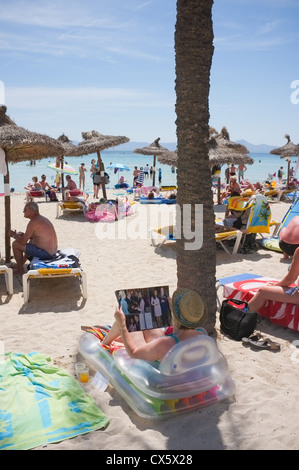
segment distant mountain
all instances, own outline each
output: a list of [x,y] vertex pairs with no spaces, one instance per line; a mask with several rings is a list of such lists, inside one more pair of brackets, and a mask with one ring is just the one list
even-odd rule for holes
[[[106,152],[110,151],[115,152],[133,151],[137,148],[147,147],[151,142],[134,142],[130,141],[130,142],[123,144],[117,146],[106,150]],[[265,144],[258,145],[252,144],[244,140],[240,140],[235,142],[244,145],[248,149],[250,153],[269,153],[269,151],[276,147]],[[166,143],[162,142],[161,145],[171,151],[176,150],[178,144],[175,142]]]
[[250,153],[269,153],[269,152],[276,147],[265,144],[260,144],[258,145],[252,144],[244,140],[239,140],[235,142],[243,145],[248,149]]

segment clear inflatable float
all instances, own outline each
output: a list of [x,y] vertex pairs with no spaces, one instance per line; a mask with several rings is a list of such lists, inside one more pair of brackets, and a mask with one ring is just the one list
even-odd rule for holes
[[210,336],[198,335],[173,346],[157,367],[152,363],[142,360],[130,358],[124,349],[117,349],[112,354],[101,346],[100,340],[92,334],[84,332],[79,341],[79,351],[92,368],[99,371],[104,375],[133,410],[141,417],[147,419],[164,419],[181,413],[200,409],[234,396],[235,389],[234,384],[228,373],[228,365],[226,359],[220,352],[215,341]]

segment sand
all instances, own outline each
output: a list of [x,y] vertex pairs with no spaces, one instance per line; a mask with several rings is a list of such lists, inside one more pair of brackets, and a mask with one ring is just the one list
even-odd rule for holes
[[[231,376],[236,386],[235,400],[219,403],[207,408],[164,421],[154,422],[145,420],[137,416],[111,386],[103,393],[90,382],[82,385],[111,421],[107,428],[58,443],[37,447],[44,450],[200,450],[215,449],[244,450],[299,449],[298,419],[298,386],[299,382],[298,361],[294,342],[298,340],[298,332],[274,325],[264,318],[256,329],[281,345],[281,351],[276,353],[265,350],[255,351],[221,334],[217,315],[217,341],[219,349],[227,359]],[[56,203],[39,200],[40,213],[45,215],[55,224],[61,248],[74,247],[81,253],[80,260],[87,275],[88,299],[83,301],[75,279],[33,281],[30,302],[24,306],[22,286],[18,279],[14,277],[14,295],[8,298],[5,291],[4,276],[0,277],[0,340],[4,341],[4,350],[25,353],[37,351],[49,356],[57,366],[74,375],[74,363],[81,358],[77,346],[81,333],[81,325],[111,324],[116,303],[114,289],[158,285],[169,285],[172,293],[176,287],[176,248],[173,242],[166,243],[158,254],[147,238],[132,237],[138,216],[131,217],[129,227],[132,239],[99,239],[103,225],[88,222],[82,214],[63,215],[56,220]],[[282,277],[288,268],[288,262],[280,262],[281,254],[264,250],[231,256],[222,251],[217,251],[217,278],[247,272]],[[12,229],[24,230],[28,222],[23,216],[24,194],[18,193],[11,196]],[[279,202],[271,206],[274,220],[281,220],[290,203]],[[2,223],[0,251],[4,257],[4,228]],[[221,217],[224,212],[224,206],[215,206],[215,213]],[[4,221],[4,199],[0,207],[0,220]],[[118,221],[117,225],[125,231],[124,221]],[[137,214],[145,208],[137,204]],[[157,206],[151,206],[151,211],[157,211]],[[165,209],[170,212],[174,209],[169,206]]]

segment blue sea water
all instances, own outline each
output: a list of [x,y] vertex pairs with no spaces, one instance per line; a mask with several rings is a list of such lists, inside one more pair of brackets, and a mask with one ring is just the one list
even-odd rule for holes
[[[50,185],[54,185],[54,181],[56,172],[48,167],[49,164],[55,162],[55,158],[50,158],[37,161],[35,165],[31,166],[29,161],[9,165],[10,183],[10,188],[14,188],[15,192],[25,192],[24,188],[30,182],[33,176],[37,176],[40,181],[41,174],[45,174]],[[136,154],[130,151],[102,151],[101,155],[105,168],[111,163],[121,163],[127,165],[131,171],[124,171],[116,175],[112,169],[105,169],[110,176],[110,182],[106,188],[113,189],[120,175],[125,177],[124,178],[131,187],[133,180],[133,170],[136,165],[138,168],[143,167],[147,164],[153,166],[153,157]],[[286,175],[287,173],[287,162],[278,156],[267,154],[249,154],[254,160],[254,164],[248,165],[244,177],[254,183],[258,181],[262,182],[268,179],[268,174],[274,174],[282,166]],[[65,159],[69,165],[78,171],[80,164],[84,162],[87,169],[86,176],[86,185],[85,190],[93,191],[90,174],[91,159],[97,159],[96,153],[81,157],[66,157]],[[162,185],[176,185],[176,173],[172,173],[169,165],[164,165],[157,162],[156,168],[162,168]],[[221,181],[224,181],[224,172],[227,165],[223,165],[221,172]],[[4,192],[3,178],[0,178],[0,193]],[[79,181],[79,175],[72,175],[72,178],[78,185]],[[291,159],[291,167],[296,167],[296,159]],[[145,180],[145,184],[151,185],[151,179],[150,177]],[[156,172],[156,184],[158,184],[157,177]],[[200,183],[200,174],[199,176],[199,185]]]

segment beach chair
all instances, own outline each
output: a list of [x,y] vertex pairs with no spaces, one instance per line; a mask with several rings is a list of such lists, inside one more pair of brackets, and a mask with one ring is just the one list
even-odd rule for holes
[[31,190],[26,192],[26,200],[30,201],[34,201],[35,198],[45,198],[46,202],[47,200],[47,196],[46,192],[42,189],[38,190]]
[[[272,281],[277,281],[277,279],[270,277],[266,277],[250,273],[244,273],[244,274],[232,276],[227,278],[218,279],[219,286],[223,288],[223,297],[230,299],[244,300],[248,302],[262,286]],[[259,312],[260,315],[269,319],[272,323],[298,331],[299,331],[299,306],[293,304],[270,301],[270,299]],[[222,305],[217,294],[218,304],[219,308]]]
[[56,208],[57,208],[56,214],[56,218],[59,218],[60,214],[66,212],[81,212],[85,213],[85,205],[83,202],[77,201],[59,201],[57,204]]
[[[170,226],[159,227],[155,227],[151,228],[149,232],[151,245],[155,247],[159,250],[166,241],[176,241],[175,230],[175,226],[173,225],[168,225]],[[156,238],[156,234],[163,236],[161,237]]]
[[[267,199],[265,195],[260,194],[256,194],[251,197],[248,201],[244,212],[245,220],[247,217],[247,222],[245,226],[241,228],[243,234],[242,238],[240,242],[240,247],[243,252],[246,253],[247,247],[246,245],[253,245],[257,249],[255,242],[256,235],[259,234],[262,238],[264,233],[270,234],[270,228],[274,227],[274,233],[277,227],[278,223],[275,221],[271,220],[271,209]],[[235,198],[229,198],[232,199],[238,199],[237,197]],[[231,203],[236,205],[236,202]]]
[[80,268],[56,268],[58,269],[50,268],[40,268],[42,269],[30,270],[22,276],[23,288],[24,299],[24,303],[28,303],[30,294],[30,282],[32,279],[36,279],[40,278],[47,279],[71,277],[75,277],[79,278],[82,286],[82,295],[84,299],[87,299],[87,294],[86,273]]
[[[239,247],[242,236],[242,232],[239,230],[232,230],[228,232],[215,233],[215,239],[217,243],[219,243],[226,253],[234,255],[238,252]],[[150,238],[152,246],[157,247],[158,252],[166,241],[176,241],[175,230],[175,226],[171,225],[169,226],[150,228]],[[234,240],[232,248],[226,245],[226,241],[230,241]],[[157,238],[156,235],[162,236]]]
[[67,201],[69,197],[76,197],[83,196],[84,194],[83,190],[79,189],[68,190],[68,189],[64,191],[65,198]]
[[35,257],[31,260],[28,272],[22,275],[24,303],[28,303],[30,294],[30,281],[34,279],[60,279],[70,277],[75,277],[79,279],[83,298],[87,300],[87,289],[86,274],[80,266],[79,259],[80,254],[72,249],[70,248],[57,252],[56,258],[49,260],[41,260]]
[[265,248],[273,251],[282,252],[279,246],[279,235],[281,230],[286,227],[291,220],[296,216],[299,216],[299,196],[288,209],[285,215],[280,223],[276,223],[276,226],[271,237],[264,237],[261,241],[261,245]]
[[5,265],[0,265],[0,274],[4,274],[5,278],[6,287],[8,295],[13,295],[13,270]]

